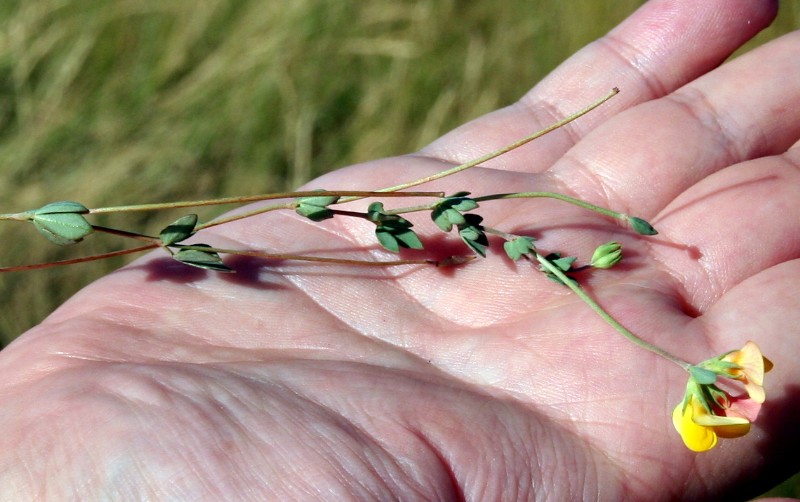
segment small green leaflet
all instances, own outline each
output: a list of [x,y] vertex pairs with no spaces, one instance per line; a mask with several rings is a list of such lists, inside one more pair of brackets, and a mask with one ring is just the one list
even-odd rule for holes
[[[561,257],[559,253],[550,253],[544,258],[563,272],[567,273],[571,268],[577,258],[573,256]],[[542,266],[540,266],[540,270],[542,270],[548,278],[560,284],[566,285],[561,279]],[[569,279],[575,281],[575,280],[571,278]]]
[[173,244],[184,240],[192,236],[198,220],[198,216],[195,214],[190,214],[182,217],[172,223],[166,227],[160,232],[159,237],[162,242],[165,246],[169,246]]
[[89,213],[89,209],[79,203],[70,201],[62,201],[48,204],[31,212],[30,220],[38,231],[53,243],[60,245],[68,245],[78,243],[86,236],[93,232],[93,228],[83,215]]
[[536,240],[532,237],[523,236],[519,236],[504,243],[504,249],[509,258],[515,261],[519,260],[522,256],[531,254],[535,249],[533,242]]
[[468,211],[478,207],[477,202],[464,196],[469,192],[461,192],[453,196],[445,198],[435,206],[431,213],[431,217],[438,227],[445,232],[450,232],[454,224],[457,226],[466,224],[466,220],[462,212]]
[[[222,272],[234,272],[233,269],[225,265],[217,252],[194,249],[186,249],[184,248],[172,255],[174,259],[182,263],[199,268]],[[208,244],[194,244],[193,247],[203,247],[212,248]]]
[[[328,196],[322,195],[317,196],[298,198],[298,204],[295,209],[297,213],[314,221],[320,221],[334,217],[333,211],[326,206],[338,202],[340,196]],[[324,190],[319,191],[324,193]]]
[[717,379],[717,375],[713,371],[693,365],[689,367],[689,372],[692,377],[700,384],[705,385],[709,385],[715,383]]
[[386,214],[382,202],[374,202],[368,206],[367,214],[367,218],[376,224],[376,236],[380,244],[386,249],[393,252],[399,252],[399,248],[423,249],[423,245],[419,238],[411,228],[413,224],[407,220],[398,215]]
[[423,249],[423,245],[416,233],[407,226],[402,225],[398,225],[393,222],[387,222],[376,227],[376,236],[381,245],[389,251],[398,252],[401,247],[413,249]]
[[459,234],[465,244],[482,257],[486,257],[486,249],[488,246],[488,239],[481,224],[483,219],[480,215],[474,214],[464,214],[465,223],[458,226]]

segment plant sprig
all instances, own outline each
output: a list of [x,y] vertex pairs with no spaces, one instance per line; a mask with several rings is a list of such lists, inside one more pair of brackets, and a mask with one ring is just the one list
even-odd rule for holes
[[[373,191],[345,191],[341,190],[301,191],[201,200],[105,207],[90,209],[80,203],[69,201],[55,202],[31,211],[0,215],[0,220],[30,221],[48,240],[60,245],[76,244],[92,233],[98,231],[150,243],[144,246],[72,260],[66,260],[40,264],[0,268],[0,271],[28,270],[101,259],[161,247],[165,249],[176,259],[190,265],[202,266],[203,260],[184,260],[187,254],[171,253],[170,247],[191,237],[201,230],[277,210],[292,210],[313,221],[322,221],[337,216],[353,216],[366,218],[376,224],[376,236],[380,244],[389,251],[397,252],[401,248],[420,249],[424,247],[411,222],[399,215],[422,210],[430,210],[435,223],[446,232],[455,226],[464,243],[475,253],[484,257],[488,241],[482,229],[480,215],[466,212],[477,208],[480,201],[507,198],[547,196],[563,200],[621,219],[628,218],[616,212],[558,194],[541,192],[487,195],[476,199],[468,199],[466,191],[447,198],[442,192],[411,192],[403,190],[455,174],[512,151],[548,133],[558,129],[597,108],[619,92],[615,87],[604,97],[564,119],[498,150],[430,176]],[[137,211],[154,211],[177,208],[249,203],[277,199],[291,200],[202,223],[193,215],[187,215],[163,229],[159,237],[128,231],[92,225],[86,217],[91,215]],[[433,197],[438,199],[428,206],[418,206],[404,210],[384,210],[381,202],[374,202],[366,213],[354,213],[331,207],[357,200],[376,197]],[[240,254],[247,251],[228,250],[227,254]],[[201,251],[195,250],[190,256],[197,257]],[[392,267],[397,261],[389,261],[385,264]],[[219,269],[219,265],[209,265],[209,269]],[[183,231],[175,232],[175,227],[181,227]],[[191,228],[186,224],[192,220]]]
[[[550,126],[495,151],[429,176],[372,191],[323,190],[299,191],[203,200],[107,207],[91,209],[78,202],[66,201],[50,203],[34,210],[0,215],[0,220],[28,222],[49,241],[58,245],[75,245],[97,231],[144,243],[132,248],[73,259],[0,268],[0,272],[23,271],[85,262],[161,248],[173,259],[185,265],[220,273],[232,273],[236,270],[224,262],[222,255],[239,255],[271,261],[292,261],[367,267],[426,266],[448,267],[464,265],[491,252],[490,237],[503,239],[502,253],[509,261],[529,261],[550,280],[569,289],[611,327],[632,343],[678,366],[690,374],[684,399],[673,411],[673,423],[689,448],[702,452],[715,446],[718,431],[731,437],[747,434],[750,421],[740,416],[726,416],[733,403],[727,393],[714,385],[719,377],[743,380],[750,399],[760,403],[765,399],[761,381],[771,365],[751,341],[741,351],[732,351],[694,366],[636,335],[611,315],[580,284],[580,273],[590,269],[604,270],[613,267],[623,259],[622,245],[616,241],[599,244],[586,264],[578,266],[578,257],[538,249],[535,237],[514,234],[489,226],[478,212],[482,204],[517,199],[551,198],[624,223],[638,235],[654,236],[658,232],[648,221],[560,193],[537,191],[487,194],[473,197],[467,190],[450,195],[440,192],[406,191],[411,188],[459,173],[512,151],[573,121],[600,106],[619,92],[615,87],[610,93],[583,109]],[[367,260],[285,253],[269,253],[261,250],[221,248],[194,240],[202,230],[277,210],[289,210],[315,223],[337,218],[358,218],[373,224],[376,243],[389,252],[424,252],[425,242],[416,232],[410,215],[426,211],[435,225],[443,233],[457,233],[465,247],[465,254],[436,259],[427,256],[382,260]],[[196,214],[186,214],[167,225],[154,235],[93,224],[86,218],[99,214],[159,210],[270,201],[280,201],[202,223]],[[387,210],[382,199],[403,197],[430,198],[430,202]],[[374,199],[364,211],[352,210],[341,205],[363,199]]]
[[[290,260],[368,266],[428,265],[447,266],[466,264],[477,256],[485,257],[489,248],[489,234],[505,239],[503,250],[510,260],[536,260],[547,277],[570,288],[605,320],[628,338],[649,349],[658,352],[615,321],[580,287],[570,273],[577,258],[553,253],[544,255],[536,248],[533,237],[512,235],[501,230],[485,226],[483,217],[475,212],[484,202],[526,198],[552,198],[625,222],[638,234],[655,235],[657,231],[646,221],[566,195],[552,192],[524,192],[489,194],[473,198],[466,190],[449,196],[441,192],[405,191],[410,188],[459,173],[512,151],[548,133],[558,129],[597,108],[619,92],[615,87],[604,97],[564,119],[495,151],[429,176],[372,191],[321,190],[289,192],[202,200],[106,207],[90,209],[80,203],[69,201],[55,202],[31,211],[0,215],[0,220],[29,221],[44,237],[58,245],[76,244],[94,232],[106,233],[146,243],[137,247],[87,257],[40,264],[0,268],[0,271],[29,270],[107,258],[161,247],[179,263],[218,272],[235,272],[221,258],[222,254],[255,257],[271,260]],[[470,253],[438,260],[423,258],[375,261],[221,248],[200,242],[187,242],[204,229],[276,210],[291,210],[315,223],[334,218],[361,218],[374,224],[376,240],[384,249],[396,253],[402,249],[424,250],[424,243],[413,229],[414,224],[403,216],[420,211],[428,211],[433,222],[442,232],[456,231]],[[288,200],[203,223],[193,214],[187,214],[167,225],[155,236],[92,224],[86,217],[91,215],[260,202],[280,199]],[[341,209],[339,205],[364,198],[427,197],[435,199],[430,203],[391,210],[385,209],[381,201],[372,202],[364,212]],[[608,268],[621,259],[620,246],[609,246],[610,253],[592,261],[589,266]],[[676,358],[666,353],[659,354],[675,362]]]

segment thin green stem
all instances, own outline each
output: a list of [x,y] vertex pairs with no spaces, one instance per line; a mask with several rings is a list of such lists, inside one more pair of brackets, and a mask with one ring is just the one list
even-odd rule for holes
[[352,211],[336,209],[330,209],[331,213],[334,215],[352,217],[364,219],[369,219],[369,215],[367,213],[361,212]]
[[517,193],[494,194],[472,198],[477,202],[482,202],[492,200],[496,200],[520,198],[550,198],[559,200],[565,202],[608,216],[618,219],[627,221],[629,216],[625,214],[592,204],[576,198],[554,192],[519,192]]
[[218,218],[208,222],[197,225],[195,229],[197,231],[208,228],[224,224],[258,215],[277,210],[288,209],[294,209],[296,206],[296,202],[289,202],[285,203],[272,205],[222,218]]
[[535,251],[535,256],[538,262],[549,272],[559,279],[577,295],[605,321],[626,338],[638,346],[656,354],[688,371],[692,365],[664,350],[641,339],[626,328],[603,309],[584,289],[579,286],[577,282],[570,278],[559,268],[550,262],[548,259]]
[[29,212],[25,212],[6,214],[0,214],[0,221],[4,220],[17,221],[29,221],[32,216],[32,212],[28,211]]
[[[228,223],[272,211],[286,209],[294,209],[297,205],[297,201],[294,201],[285,203],[273,205],[234,215],[225,218],[221,218],[196,226],[197,231],[203,229]],[[391,197],[435,197],[440,198],[445,196],[444,192],[400,192],[388,194],[381,192],[361,192],[362,196],[350,196],[340,200],[336,203],[339,203],[371,197],[381,197],[388,195]],[[295,194],[305,194],[300,197],[335,196],[340,196],[359,192],[353,191],[314,191],[312,192],[291,192]]]
[[147,242],[159,246],[161,240],[155,237],[133,232],[117,229],[95,225],[91,225],[95,231],[128,238]]
[[[385,261],[374,261],[313,256],[282,253],[268,253],[252,250],[241,250],[189,245],[171,245],[172,248],[184,250],[195,250],[199,251],[253,257],[274,260],[301,261],[332,264],[339,264],[372,267],[384,267],[406,265],[440,265],[440,260],[422,259],[416,259]],[[456,259],[453,263],[459,263]]]
[[407,207],[390,210],[385,210],[383,214],[390,215],[398,215],[415,212],[424,211],[430,211],[434,209],[439,202],[439,201],[433,203]]
[[502,230],[487,226],[483,226],[484,233],[496,235],[502,238],[507,241],[512,240],[518,237],[517,235],[506,232]]
[[[588,106],[549,126],[504,147],[480,157],[430,176],[420,178],[416,180],[384,188],[377,191],[384,193],[397,191],[416,186],[446,177],[476,166],[505,154],[566,125],[597,108],[620,92],[615,86],[608,94]],[[349,198],[346,200],[340,202],[347,202],[354,199]]]
[[[105,207],[90,209],[90,214],[95,214],[140,211],[151,211],[189,207],[195,207],[230,204],[236,204],[286,198],[294,198],[328,196],[367,198],[380,196],[384,197],[388,195],[384,192],[378,191],[366,191],[338,190],[336,191],[299,191],[275,193],[202,200],[132,205]],[[427,197],[444,197],[444,192],[428,191],[430,192],[411,192],[393,193],[388,197],[410,197],[414,196]],[[0,215],[0,219],[4,216],[8,218],[19,215]]]

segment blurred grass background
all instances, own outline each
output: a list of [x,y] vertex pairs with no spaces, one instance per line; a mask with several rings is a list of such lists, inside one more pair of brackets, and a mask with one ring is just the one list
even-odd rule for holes
[[[503,2],[444,0],[341,0],[321,1],[299,0],[2,0],[0,12],[0,212],[18,212],[58,200],[77,200],[91,207],[260,193],[290,189],[321,173],[356,162],[414,151],[457,125],[513,101],[573,52],[608,31],[644,1],[638,0],[553,2],[545,0],[511,0]],[[35,324],[78,289],[125,262],[116,260],[0,276],[0,348]],[[0,227],[1,265],[41,262],[130,246],[95,234],[75,249],[51,246],[26,225],[7,223]],[[775,24],[750,44],[749,48],[800,27],[798,2],[787,2]],[[113,223],[155,232],[182,213],[139,214]]]

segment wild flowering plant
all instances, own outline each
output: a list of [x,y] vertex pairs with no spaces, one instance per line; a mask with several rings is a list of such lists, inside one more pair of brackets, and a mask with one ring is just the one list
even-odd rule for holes
[[[279,193],[208,200],[110,207],[89,209],[82,204],[70,201],[54,202],[34,210],[0,215],[0,220],[29,222],[48,240],[59,245],[76,244],[94,232],[107,233],[143,242],[138,247],[63,261],[3,267],[0,272],[27,270],[84,262],[160,248],[181,264],[224,273],[236,272],[222,261],[221,255],[233,254],[268,259],[307,261],[362,266],[430,265],[441,267],[464,265],[476,258],[486,256],[490,235],[504,239],[503,251],[511,261],[526,260],[535,264],[550,279],[571,290],[612,327],[633,343],[682,367],[689,375],[684,398],[673,410],[673,423],[688,449],[703,452],[714,447],[719,439],[746,435],[765,398],[763,378],[772,365],[754,342],[747,342],[744,347],[693,365],[638,337],[605,311],[580,285],[573,273],[587,268],[606,269],[613,267],[623,259],[622,245],[615,241],[598,245],[587,266],[575,267],[576,257],[544,252],[537,248],[534,237],[513,234],[488,226],[475,210],[488,201],[527,198],[552,198],[619,220],[639,235],[650,236],[658,234],[652,225],[643,219],[591,204],[582,200],[552,192],[515,192],[472,197],[465,191],[448,195],[442,192],[412,191],[408,189],[460,172],[500,156],[563,126],[600,106],[619,92],[615,87],[608,95],[565,119],[501,149],[431,176],[374,191],[351,191],[333,190]],[[374,224],[375,238],[383,248],[396,253],[402,248],[423,250],[423,242],[413,229],[414,224],[403,216],[426,211],[442,232],[456,232],[470,253],[441,259],[409,259],[385,261],[366,261],[304,255],[267,253],[256,250],[224,249],[201,243],[185,244],[186,240],[204,229],[276,210],[292,210],[314,222],[345,217],[364,219]],[[92,224],[86,216],[116,212],[145,211],[251,202],[278,199],[290,200],[200,224],[196,214],[188,214],[169,224],[155,236]],[[382,201],[372,202],[365,212],[348,211],[337,206],[354,200],[405,197],[431,198],[430,203],[387,211]],[[734,394],[735,385],[743,386],[745,394]]]

